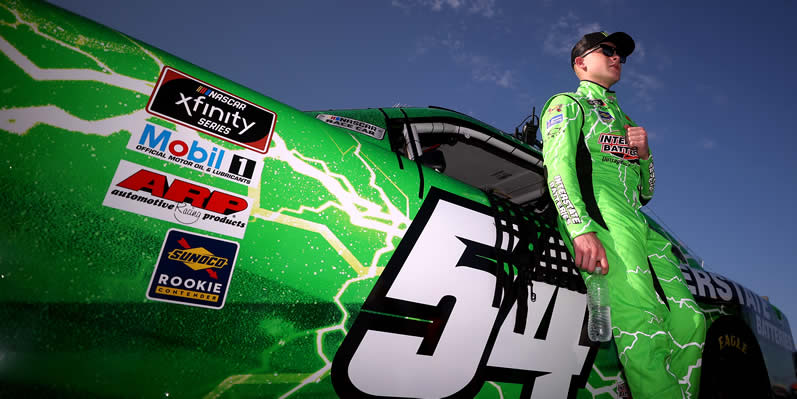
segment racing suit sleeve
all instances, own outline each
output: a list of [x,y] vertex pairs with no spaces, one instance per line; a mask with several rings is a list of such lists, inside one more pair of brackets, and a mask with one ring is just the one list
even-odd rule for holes
[[[655,186],[655,176],[652,151],[649,157],[647,160],[639,159],[640,169],[640,181],[638,189],[640,196],[640,201],[642,205],[646,205],[652,198]],[[630,124],[632,126],[639,126],[632,121],[628,115],[624,115],[626,119]]]
[[652,153],[648,159],[648,160],[639,159],[640,165],[640,185],[639,189],[640,193],[640,200],[642,205],[646,205],[652,198],[655,186],[655,177],[653,159]]
[[598,231],[597,225],[588,214],[585,203],[582,196],[576,168],[576,161],[579,142],[583,146],[582,127],[584,118],[579,104],[573,99],[565,95],[558,95],[549,100],[543,111],[541,122],[543,145],[543,156],[549,193],[564,224],[571,239],[583,234]]

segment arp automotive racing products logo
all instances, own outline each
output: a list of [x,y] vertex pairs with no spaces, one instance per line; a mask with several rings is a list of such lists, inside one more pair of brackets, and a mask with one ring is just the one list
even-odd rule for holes
[[166,236],[148,288],[147,299],[215,309],[221,309],[224,305],[238,250],[238,243],[170,228]]
[[638,160],[638,155],[636,147],[630,147],[626,137],[622,135],[602,133],[599,137],[599,141],[601,152],[611,154],[624,160]]
[[253,150],[262,153],[267,153],[276,120],[276,113],[235,96],[169,67],[164,67],[146,110],[158,116]]
[[361,133],[380,140],[384,137],[385,129],[372,124],[345,117],[325,114],[318,114],[316,118],[328,124]]
[[193,227],[204,230],[239,238],[243,238],[251,209],[251,205],[248,198],[235,194],[122,160],[119,164],[103,203],[106,206],[174,223],[189,224]]
[[196,137],[196,133],[191,134],[168,130],[146,122],[141,134],[132,134],[126,148],[139,152],[173,163],[198,170],[228,180],[249,186],[255,186],[259,184],[263,166],[262,155],[243,149],[236,151],[226,150],[215,145],[210,141]]

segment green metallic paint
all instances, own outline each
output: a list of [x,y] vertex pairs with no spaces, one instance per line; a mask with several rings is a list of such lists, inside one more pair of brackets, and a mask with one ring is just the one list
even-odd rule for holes
[[[328,125],[314,118],[319,112],[355,117],[385,128],[384,115],[394,120],[454,118],[535,155],[541,152],[467,115],[436,108],[395,108],[310,112],[304,113],[107,28],[42,2],[2,0],[0,4],[0,36],[8,45],[0,58],[0,146],[4,156],[0,164],[0,186],[6,210],[0,233],[0,396],[109,397],[272,397],[315,398],[336,396],[328,375],[332,358],[422,203],[418,167],[406,158],[399,169],[387,135],[381,140]],[[212,310],[146,300],[145,294],[167,229],[177,227],[219,238],[227,237],[101,205],[120,159],[248,197],[254,204],[240,248],[224,309]],[[251,188],[126,149],[127,141],[148,121],[170,130],[185,129],[143,111],[162,68],[167,65],[278,114],[272,144],[265,156],[261,185]],[[578,392],[578,398],[612,397],[619,374],[614,345],[601,349],[586,388]],[[488,206],[484,192],[424,168],[424,195],[434,186]],[[489,382],[483,385],[478,398],[520,397],[521,385]],[[201,133],[200,138],[230,151],[240,147]]]

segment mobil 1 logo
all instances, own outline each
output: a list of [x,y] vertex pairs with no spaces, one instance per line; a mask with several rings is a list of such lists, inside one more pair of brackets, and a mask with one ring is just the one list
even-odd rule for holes
[[170,228],[167,233],[147,291],[147,299],[215,309],[220,309],[224,306],[238,250],[238,243]]
[[222,148],[210,141],[198,137],[197,133],[176,130],[172,131],[146,122],[143,128],[137,133],[132,134],[127,146],[128,149],[139,152],[185,167],[190,168],[237,183],[249,186],[259,186],[263,167],[262,155],[253,152],[242,148],[236,151]]
[[167,66],[162,71],[147,108],[149,113],[200,131],[261,153],[267,152],[276,122],[276,113],[226,92]]

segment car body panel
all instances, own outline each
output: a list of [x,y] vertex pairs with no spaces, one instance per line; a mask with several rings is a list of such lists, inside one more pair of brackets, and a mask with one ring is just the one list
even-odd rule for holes
[[[373,396],[579,397],[618,397],[622,379],[613,344],[594,345],[585,338],[585,289],[556,232],[552,209],[510,202],[512,189],[531,197],[539,194],[516,181],[542,175],[540,151],[464,114],[440,108],[382,108],[302,112],[103,26],[42,2],[0,2],[0,87],[0,146],[4,154],[0,184],[7,212],[0,226],[0,320],[0,396],[32,394],[66,397],[300,397]],[[699,299],[716,306],[716,313],[741,316],[758,336],[774,384],[788,386],[794,382],[794,367],[782,363],[792,337],[787,320],[759,296],[733,282],[734,295],[726,300],[722,276],[706,273],[687,248],[653,222],[683,253],[685,278]],[[424,138],[446,136],[511,160],[511,168],[451,177],[426,160]],[[268,145],[262,149],[241,145],[241,137],[206,132],[176,114],[197,112],[228,127],[244,128],[243,111],[257,108],[265,126],[270,111],[275,117],[253,142]],[[158,117],[150,108],[168,68],[180,72],[195,91],[175,91],[186,101]],[[530,260],[546,264],[525,270]],[[345,118],[336,125],[327,116]]]

